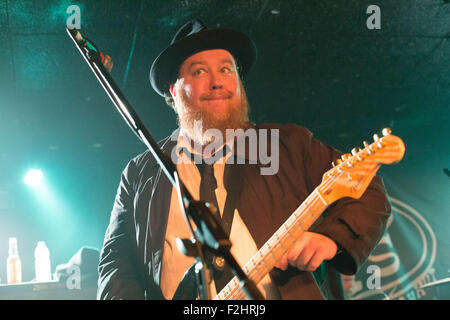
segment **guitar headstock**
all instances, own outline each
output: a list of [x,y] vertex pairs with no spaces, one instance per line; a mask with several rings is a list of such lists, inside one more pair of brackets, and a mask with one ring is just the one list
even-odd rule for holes
[[341,198],[345,197],[360,198],[365,191],[381,165],[382,164],[391,164],[399,161],[403,158],[405,151],[405,146],[403,142],[399,137],[392,135],[390,128],[385,128],[382,132],[383,136],[381,137],[374,133],[374,142],[370,144],[364,141],[364,149],[354,148],[350,154],[345,154],[333,164],[333,168],[328,171],[324,174],[322,182],[318,189],[323,199],[329,204]]

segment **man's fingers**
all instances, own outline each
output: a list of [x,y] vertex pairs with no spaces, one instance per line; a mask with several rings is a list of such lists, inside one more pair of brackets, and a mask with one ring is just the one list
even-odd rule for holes
[[276,267],[284,271],[285,270],[287,269],[288,265],[288,263],[287,254],[284,254],[282,258],[279,260],[275,266]]
[[291,265],[295,266],[295,262],[301,254],[307,244],[307,238],[303,236],[301,236],[293,245],[288,251],[286,255],[288,261]]
[[307,271],[307,266],[309,262],[313,256],[314,255],[314,251],[307,247],[305,247],[301,252],[299,256],[298,256],[296,260],[289,261],[292,266],[296,267],[301,270],[306,271]]
[[311,272],[316,270],[324,260],[321,254],[317,252],[315,252],[305,267],[305,271],[307,271]]
[[[276,265],[276,267],[282,270],[286,270],[290,264],[291,265],[297,268],[297,261],[300,256],[301,256],[304,249],[308,242],[308,237],[305,237],[301,236],[283,256]],[[309,257],[307,262],[308,262],[310,257]]]
[[337,250],[337,246],[334,241],[322,235],[308,232],[305,232],[292,246],[276,265],[276,267],[282,270],[286,270],[289,265],[293,266],[303,271],[315,271],[325,259],[329,260],[334,256]]

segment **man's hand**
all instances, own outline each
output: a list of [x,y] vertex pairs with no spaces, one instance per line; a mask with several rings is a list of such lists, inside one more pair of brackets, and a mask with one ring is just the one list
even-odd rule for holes
[[286,270],[290,264],[302,271],[315,271],[324,260],[331,260],[336,255],[338,247],[334,241],[327,237],[321,234],[310,232],[305,232],[293,245],[275,266],[276,267],[282,270]]

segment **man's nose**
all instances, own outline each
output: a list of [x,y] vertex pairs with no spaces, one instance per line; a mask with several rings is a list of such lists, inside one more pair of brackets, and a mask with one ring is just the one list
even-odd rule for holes
[[221,83],[216,83],[215,85],[214,83],[211,87],[212,90],[222,89],[223,87]]
[[220,76],[214,73],[211,73],[210,80],[211,89],[214,90],[221,89],[223,88],[223,84],[221,79]]

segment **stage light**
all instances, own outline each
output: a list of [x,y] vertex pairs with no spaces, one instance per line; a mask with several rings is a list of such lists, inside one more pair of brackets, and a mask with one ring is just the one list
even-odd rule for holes
[[24,179],[25,184],[29,185],[30,186],[35,187],[40,185],[43,179],[43,175],[42,171],[34,169],[28,171]]

